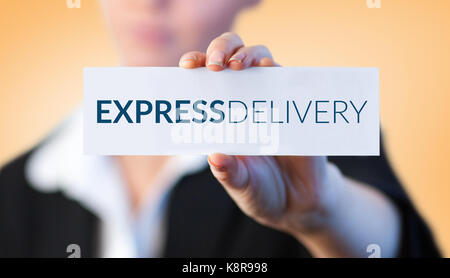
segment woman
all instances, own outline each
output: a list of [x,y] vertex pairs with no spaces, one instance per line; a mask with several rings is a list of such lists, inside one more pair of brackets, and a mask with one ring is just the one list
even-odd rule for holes
[[[109,257],[221,257],[225,256],[288,257],[368,257],[367,247],[377,246],[383,257],[408,256],[439,256],[438,252],[427,228],[404,193],[389,166],[383,150],[380,157],[250,157],[213,154],[208,157],[210,169],[206,169],[206,157],[88,157],[81,154],[81,118],[78,112],[47,140],[5,167],[0,174],[0,256],[67,257],[66,248],[72,244],[80,248],[82,257],[100,256]],[[278,66],[268,49],[263,46],[246,46],[237,34],[229,32],[236,16],[242,10],[257,4],[258,0],[150,0],[102,0],[104,13],[117,44],[123,66],[179,66],[188,69],[205,67],[220,74],[223,69],[242,70],[255,66]]]

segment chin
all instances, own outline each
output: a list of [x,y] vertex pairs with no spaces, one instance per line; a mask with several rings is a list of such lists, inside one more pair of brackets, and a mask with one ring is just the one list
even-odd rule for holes
[[178,64],[179,57],[175,57],[175,55],[166,56],[161,54],[157,55],[160,52],[156,53],[151,53],[153,54],[149,56],[147,52],[146,55],[126,55],[122,56],[122,65],[127,66],[177,66]]

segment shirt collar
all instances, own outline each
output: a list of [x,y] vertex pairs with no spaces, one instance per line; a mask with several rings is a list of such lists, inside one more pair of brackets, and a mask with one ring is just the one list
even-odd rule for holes
[[[76,201],[96,215],[111,229],[119,233],[121,229],[128,229],[133,226],[148,226],[141,223],[130,223],[134,219],[131,214],[130,204],[128,200],[128,194],[118,170],[117,165],[114,160],[107,156],[83,155],[83,128],[82,111],[78,110],[66,120],[54,134],[33,152],[26,166],[26,176],[31,186],[38,191],[50,193],[60,191],[68,198]],[[149,199],[143,207],[144,211],[140,215],[146,215],[163,206],[160,202],[175,183],[183,176],[197,172],[205,168],[207,164],[205,156],[173,156],[157,178],[158,187],[163,189],[157,198]],[[128,245],[124,243],[122,247]]]

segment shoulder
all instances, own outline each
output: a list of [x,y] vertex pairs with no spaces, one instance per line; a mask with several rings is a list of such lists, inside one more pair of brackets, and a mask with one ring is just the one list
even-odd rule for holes
[[96,218],[77,203],[67,198],[60,192],[42,192],[35,189],[27,177],[26,168],[30,159],[39,147],[39,145],[24,153],[5,165],[0,170],[0,257],[66,257],[66,247],[72,242],[83,244],[87,255],[92,255],[92,235],[95,228]]
[[28,183],[26,178],[25,169],[26,165],[31,155],[37,147],[24,153],[17,157],[0,168],[0,198],[7,196],[14,192],[26,193],[25,192],[28,187],[27,185]]

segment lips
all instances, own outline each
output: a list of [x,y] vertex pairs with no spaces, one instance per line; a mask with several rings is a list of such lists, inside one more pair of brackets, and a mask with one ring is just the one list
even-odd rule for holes
[[141,24],[143,25],[138,25],[132,28],[132,35],[138,40],[143,43],[156,46],[163,46],[167,44],[171,41],[171,36],[169,32],[162,27],[150,26]]

